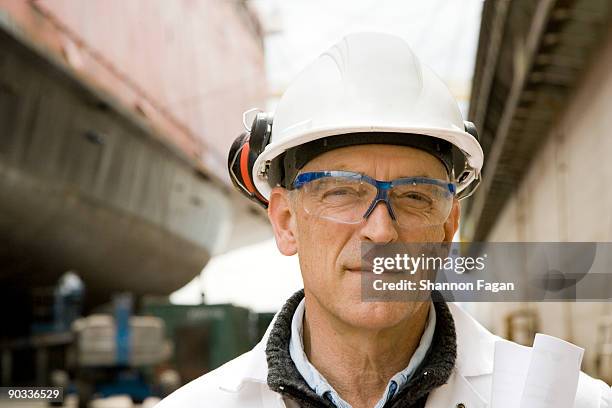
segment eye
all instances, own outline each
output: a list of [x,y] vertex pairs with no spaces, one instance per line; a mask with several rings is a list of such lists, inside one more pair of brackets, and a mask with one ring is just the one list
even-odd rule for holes
[[402,193],[397,196],[400,198],[406,198],[422,200],[429,200],[429,198],[422,193],[414,191],[410,191],[408,192]]
[[427,195],[417,191],[408,191],[396,195],[396,199],[398,203],[402,206],[408,206],[416,208],[426,208],[430,206],[434,201]]
[[356,197],[360,195],[359,191],[357,189],[348,187],[338,187],[329,190],[325,192],[323,196],[326,197],[345,197],[354,196]]

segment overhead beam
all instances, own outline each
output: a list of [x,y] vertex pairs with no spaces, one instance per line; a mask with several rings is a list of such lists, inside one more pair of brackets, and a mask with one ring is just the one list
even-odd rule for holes
[[[474,196],[470,211],[471,217],[477,217],[483,212],[497,172],[500,158],[503,151],[510,126],[526,83],[550,15],[557,0],[543,0],[538,2],[532,21],[529,32],[526,37],[524,44],[515,49],[513,77],[510,90],[504,104],[504,108],[489,156],[487,160],[480,191]],[[464,233],[471,240],[474,236],[480,220],[467,224]]]

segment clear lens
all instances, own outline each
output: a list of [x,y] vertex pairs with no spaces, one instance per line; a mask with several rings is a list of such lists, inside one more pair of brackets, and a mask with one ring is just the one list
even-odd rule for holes
[[[361,222],[368,209],[373,202],[377,195],[377,187],[358,177],[339,177],[322,177],[306,183],[300,188],[300,199],[306,212],[312,215],[337,222],[353,224]],[[388,191],[388,199],[391,204],[396,221],[401,227],[418,227],[439,225],[445,222],[451,210],[453,199],[453,195],[446,186],[425,182],[411,182],[413,183],[395,185]]]
[[310,182],[306,184],[301,188],[302,200],[305,211],[310,214],[323,218],[345,223],[357,223],[361,221],[370,204],[376,196],[377,191],[375,186],[356,178],[336,177],[324,177]]
[[426,226],[439,225],[444,223],[449,215],[452,207],[453,196],[447,188],[439,185],[427,183],[413,183],[395,186],[390,190],[389,195],[390,201],[399,225],[404,227],[417,226]]

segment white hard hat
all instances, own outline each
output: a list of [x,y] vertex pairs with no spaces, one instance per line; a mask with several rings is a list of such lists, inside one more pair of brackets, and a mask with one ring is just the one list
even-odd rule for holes
[[271,123],[271,128],[260,147],[249,175],[253,183],[248,190],[268,200],[272,186],[270,182],[273,161],[290,149],[328,136],[362,133],[394,133],[396,138],[413,138],[417,135],[428,136],[450,142],[464,159],[456,179],[458,195],[461,199],[474,190],[473,182],[478,181],[483,163],[483,152],[473,130],[467,129],[455,100],[441,79],[435,75],[431,69],[421,63],[403,39],[392,35],[379,33],[358,33],[349,35],[325,52],[301,73],[284,93],[278,104],[273,121],[270,115],[258,114],[260,123],[263,116],[265,127]]

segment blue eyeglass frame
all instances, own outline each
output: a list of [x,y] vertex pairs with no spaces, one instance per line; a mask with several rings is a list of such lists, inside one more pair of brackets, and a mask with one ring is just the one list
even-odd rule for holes
[[331,177],[344,177],[367,182],[377,188],[377,194],[363,216],[366,220],[375,208],[380,202],[384,202],[392,219],[396,221],[395,215],[389,199],[389,190],[396,186],[416,183],[436,185],[445,188],[454,197],[457,191],[455,183],[424,177],[410,177],[400,178],[389,181],[383,181],[375,179],[361,173],[346,171],[318,171],[314,172],[308,172],[302,173],[297,176],[292,184],[293,189],[299,189],[308,183],[322,178]]

